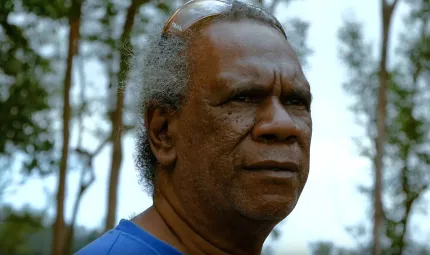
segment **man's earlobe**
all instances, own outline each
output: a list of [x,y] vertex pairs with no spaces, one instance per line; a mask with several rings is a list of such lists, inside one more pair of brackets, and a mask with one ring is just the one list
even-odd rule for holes
[[155,109],[151,110],[147,110],[145,113],[145,124],[147,131],[149,143],[153,154],[161,166],[168,167],[174,164],[176,160],[177,156],[176,151],[174,144],[174,137],[176,133],[176,129],[175,114],[167,110],[159,109]]

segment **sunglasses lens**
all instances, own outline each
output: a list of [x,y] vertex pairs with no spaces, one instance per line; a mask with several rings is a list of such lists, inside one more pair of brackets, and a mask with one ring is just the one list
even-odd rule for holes
[[[169,19],[166,23],[163,29],[163,36],[174,35],[179,35],[201,20],[206,18],[215,16],[227,13],[233,8],[233,0],[191,0],[179,8]],[[261,13],[260,15],[266,16],[266,19],[271,21],[283,35],[287,38],[286,34],[278,20],[272,15],[264,11],[260,7],[254,6],[248,6],[253,8],[257,11]]]
[[164,27],[163,34],[177,34],[182,32],[186,30],[196,23],[201,20],[209,17],[218,15],[229,11],[232,7],[231,3],[217,0],[192,0],[181,7],[173,14]]

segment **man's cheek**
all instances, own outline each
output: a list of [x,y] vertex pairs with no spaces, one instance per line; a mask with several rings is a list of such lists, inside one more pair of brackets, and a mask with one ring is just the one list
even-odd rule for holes
[[199,143],[214,131],[213,128],[213,121],[209,118],[207,116],[203,115],[198,112],[189,112],[184,121],[182,121],[183,130],[182,134],[187,137],[188,137],[189,143],[194,145],[197,143]]
[[245,108],[237,109],[233,108],[229,109],[227,108],[213,117],[216,121],[216,125],[220,128],[227,131],[232,133],[239,137],[243,134],[249,132],[255,124],[255,109],[251,108]]

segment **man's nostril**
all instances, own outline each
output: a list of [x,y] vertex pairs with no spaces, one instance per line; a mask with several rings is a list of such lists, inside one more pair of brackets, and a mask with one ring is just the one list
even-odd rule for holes
[[285,137],[274,134],[265,134],[260,136],[260,141],[265,142],[277,142],[281,141],[291,143],[289,142],[294,142],[297,140],[297,136],[293,135],[292,135]]
[[273,142],[279,139],[278,138],[276,135],[272,134],[266,134],[261,136],[260,135],[260,140],[263,142]]

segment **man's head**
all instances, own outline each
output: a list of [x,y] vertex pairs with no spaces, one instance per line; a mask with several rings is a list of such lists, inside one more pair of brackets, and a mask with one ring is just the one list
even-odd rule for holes
[[299,62],[276,19],[262,10],[236,1],[229,12],[200,21],[181,35],[163,36],[153,44],[142,66],[142,103],[145,126],[140,133],[137,159],[138,167],[147,183],[156,193],[165,189],[172,190],[179,201],[187,212],[198,210],[202,212],[237,213],[248,218],[258,220],[281,220],[292,211],[306,182],[309,169],[309,156],[312,127],[310,108],[311,95],[309,86],[304,76]]

